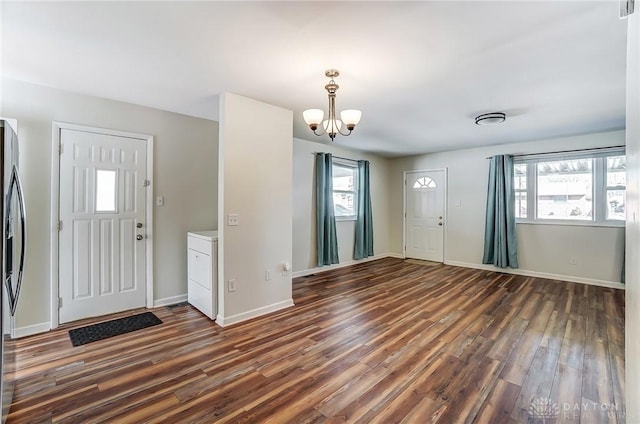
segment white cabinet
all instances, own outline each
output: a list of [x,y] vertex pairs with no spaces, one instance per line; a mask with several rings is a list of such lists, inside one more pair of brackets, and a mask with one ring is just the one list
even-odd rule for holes
[[188,302],[199,310],[211,319],[215,320],[217,312],[217,253],[218,231],[188,232]]

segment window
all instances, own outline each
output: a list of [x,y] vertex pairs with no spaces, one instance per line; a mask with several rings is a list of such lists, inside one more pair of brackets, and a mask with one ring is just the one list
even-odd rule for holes
[[437,186],[435,182],[435,181],[428,177],[422,177],[417,179],[413,186],[414,189],[432,188],[436,188]]
[[357,167],[334,160],[333,167],[333,198],[335,215],[337,220],[356,220],[357,204]]
[[537,218],[546,220],[550,219],[571,220],[591,220],[593,215],[593,159],[564,160],[539,162],[536,165],[537,191],[536,202]]
[[606,185],[605,189],[606,193],[606,219],[611,220],[625,220],[625,208],[626,198],[625,194],[626,182],[626,156],[612,156],[606,158]]
[[95,208],[95,212],[116,212],[116,170],[96,170]]
[[516,218],[527,218],[527,164],[515,164],[514,168],[515,201],[516,207],[515,214]]
[[623,149],[618,148],[594,151],[590,153],[580,152],[558,155],[549,154],[517,159],[514,165],[515,215],[519,222],[565,222],[598,225],[622,225],[625,219],[625,202],[626,162]]

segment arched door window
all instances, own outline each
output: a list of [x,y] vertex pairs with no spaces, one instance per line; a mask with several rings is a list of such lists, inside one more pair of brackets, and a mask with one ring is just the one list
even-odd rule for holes
[[414,189],[435,188],[437,187],[435,181],[428,177],[421,177],[416,180],[413,186]]

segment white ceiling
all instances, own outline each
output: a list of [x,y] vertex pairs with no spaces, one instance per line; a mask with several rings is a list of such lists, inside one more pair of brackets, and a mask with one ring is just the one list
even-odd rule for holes
[[[62,3],[2,2],[2,70],[5,76],[67,90],[218,120],[218,95],[226,90],[294,110],[294,136],[317,141],[301,119],[303,109],[327,107],[325,68],[339,68],[337,109],[357,108],[363,111],[362,121],[350,137],[337,137],[336,144],[390,156],[395,156],[506,143],[624,128],[626,21],[618,19],[618,0],[592,1],[290,2],[76,2]],[[507,113],[506,123],[491,127],[476,126],[472,120],[477,114],[496,111]]]

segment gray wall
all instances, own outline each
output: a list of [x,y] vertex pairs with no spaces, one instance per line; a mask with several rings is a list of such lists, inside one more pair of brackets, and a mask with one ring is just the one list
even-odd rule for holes
[[[218,324],[228,325],[293,305],[292,298],[292,279],[290,271],[284,271],[284,264],[292,264],[292,173],[292,112],[282,108],[230,93],[222,93],[220,100],[220,158],[219,225],[221,241],[219,247]],[[238,214],[239,226],[227,226],[225,221],[228,214]],[[236,290],[231,292],[227,289],[230,278],[236,280]],[[267,271],[272,275],[267,282]],[[249,125],[246,118],[251,117]]]
[[[447,217],[445,239],[445,262],[468,266],[481,266],[483,246],[488,167],[487,157],[496,154],[518,154],[546,152],[608,146],[625,145],[624,130],[604,133],[454,151],[396,159],[391,162],[390,185],[390,206],[391,251],[402,253],[403,231],[403,194],[402,179],[404,171],[448,168],[448,182]],[[541,224],[517,224],[520,270],[566,277],[585,282],[619,282],[622,264],[624,237],[624,228]],[[576,258],[576,265],[568,263],[570,255]]]
[[[343,148],[336,144],[328,145],[294,138],[293,143],[293,269],[298,275],[310,272],[317,267],[316,250],[316,241],[314,173],[314,152],[325,152],[345,158],[357,160],[370,160],[370,170],[373,224],[374,222],[374,255],[389,254],[389,211],[393,206],[389,204],[388,182],[389,172],[389,160],[381,157]],[[340,264],[353,262],[354,239],[355,233],[355,221],[339,221],[336,223]]]
[[217,224],[217,182],[218,122],[211,121],[114,101],[66,92],[19,81],[2,79],[1,116],[18,119],[21,153],[20,160],[21,172],[25,190],[28,219],[28,248],[23,290],[17,310],[16,326],[22,328],[33,326],[41,327],[50,320],[50,275],[49,268],[50,246],[50,193],[52,138],[52,121],[56,121],[154,135],[154,162],[153,194],[165,196],[165,206],[154,208],[154,300],[168,299],[186,294],[186,231],[215,229]]

